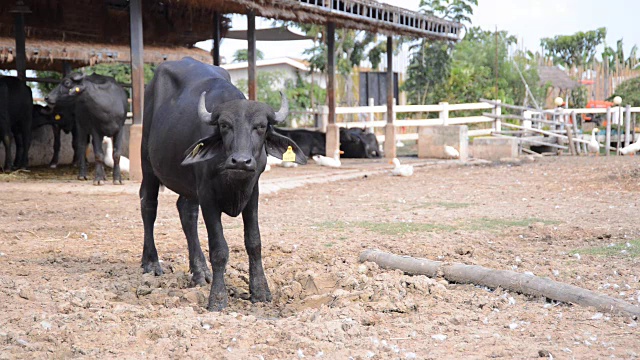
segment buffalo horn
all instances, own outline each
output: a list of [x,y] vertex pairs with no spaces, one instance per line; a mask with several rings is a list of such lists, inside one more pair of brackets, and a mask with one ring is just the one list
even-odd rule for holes
[[208,124],[210,124],[211,120],[211,113],[207,111],[205,102],[206,92],[202,92],[199,102],[198,111],[199,118],[204,122]]
[[281,98],[281,106],[279,110],[275,113],[275,122],[278,123],[283,123],[288,115],[289,111],[288,101],[286,97],[283,93],[284,92],[280,92]]

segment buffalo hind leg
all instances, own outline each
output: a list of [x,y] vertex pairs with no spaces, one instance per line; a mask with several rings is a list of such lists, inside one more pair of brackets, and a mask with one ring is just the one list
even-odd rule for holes
[[61,138],[61,131],[60,127],[56,125],[52,125],[52,129],[54,138],[54,151],[52,159],[49,165],[51,169],[52,168],[56,169],[59,161],[59,154],[61,143],[60,136]]
[[268,284],[263,268],[261,253],[261,241],[258,220],[258,200],[259,194],[258,185],[256,184],[251,198],[242,213],[244,228],[244,234],[245,246],[249,259],[249,282],[251,302],[268,302],[272,300],[272,296],[269,289]]
[[103,136],[99,135],[96,131],[92,131],[92,142],[95,159],[95,174],[93,184],[96,185],[103,185],[106,180],[106,175],[104,167],[104,151],[102,145]]
[[113,170],[113,184],[119,185],[123,185],[120,167],[120,159],[122,151],[122,147],[124,131],[121,129],[113,138],[113,151],[112,155],[114,163]]
[[79,173],[77,177],[78,180],[87,180],[87,152],[87,147],[89,140],[89,136],[84,129],[78,126],[78,133],[75,152],[78,156],[79,164]]
[[8,131],[2,135],[2,142],[4,146],[5,152],[5,159],[3,169],[2,167],[3,172],[9,173],[12,169],[11,170],[12,165],[11,146],[11,136]]
[[158,202],[157,201],[160,183],[157,177],[151,172],[145,172],[143,162],[143,178],[139,193],[140,197],[141,213],[143,221],[144,233],[144,244],[142,258],[142,263],[143,273],[151,273],[157,276],[163,275],[163,272],[159,262],[157,250],[155,245],[154,234],[154,224],[156,219]]
[[177,201],[177,205],[183,230],[185,234],[188,244],[190,272],[193,274],[191,282],[192,286],[197,286],[212,282],[212,274],[207,265],[206,260],[201,248],[198,236],[197,228],[197,224],[199,208],[198,202],[189,199],[181,195]]
[[229,251],[228,246],[223,234],[221,219],[221,211],[212,205],[216,202],[204,200],[201,205],[204,220],[207,229],[210,255],[210,260],[212,268],[212,282],[207,309],[210,311],[220,311],[228,305],[228,297],[224,280],[224,275],[229,256]]

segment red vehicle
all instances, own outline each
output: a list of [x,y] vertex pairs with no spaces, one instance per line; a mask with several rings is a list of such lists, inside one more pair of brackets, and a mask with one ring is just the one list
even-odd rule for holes
[[[614,104],[613,102],[601,100],[591,100],[587,103],[586,108],[608,108],[613,106]],[[593,119],[596,117],[596,114],[584,114],[583,116],[583,120],[586,121],[594,121]],[[595,123],[596,121],[599,125],[601,123],[600,119],[595,119]]]

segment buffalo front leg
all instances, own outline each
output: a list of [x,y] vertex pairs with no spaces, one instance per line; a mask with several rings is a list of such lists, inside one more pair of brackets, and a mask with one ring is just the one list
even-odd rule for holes
[[244,236],[245,246],[249,259],[249,282],[251,298],[251,302],[268,302],[272,300],[272,296],[269,289],[268,284],[263,267],[261,253],[261,241],[258,220],[258,201],[259,193],[258,184],[256,184],[251,197],[242,214],[244,226]]
[[212,267],[212,283],[207,307],[209,311],[219,311],[226,307],[228,303],[228,297],[224,280],[224,275],[229,256],[229,251],[228,246],[223,234],[220,210],[215,207],[214,202],[205,200],[201,206],[204,220],[207,229],[210,255],[210,260]]
[[92,131],[92,143],[95,159],[95,174],[93,184],[96,185],[103,185],[106,180],[106,175],[104,167],[104,151],[102,145],[103,136],[99,135],[96,131]]
[[158,276],[163,274],[159,261],[158,255],[154,239],[154,224],[156,219],[158,202],[157,200],[160,183],[153,173],[143,173],[143,178],[139,193],[140,197],[141,212],[144,229],[144,242],[142,258],[142,263],[143,273],[151,273]]
[[113,170],[113,183],[117,185],[123,185],[120,166],[120,159],[122,152],[122,147],[124,131],[121,129],[113,138],[113,151],[112,155],[114,163]]
[[7,132],[2,135],[2,142],[4,146],[5,152],[5,159],[3,169],[3,171],[7,173],[11,171],[12,164],[11,147],[11,137],[9,133]]
[[177,205],[183,230],[187,239],[189,255],[189,261],[190,271],[193,275],[191,281],[192,286],[203,285],[212,281],[212,274],[207,265],[206,260],[201,248],[198,236],[197,225],[199,206],[198,202],[187,198],[181,195],[177,201]]

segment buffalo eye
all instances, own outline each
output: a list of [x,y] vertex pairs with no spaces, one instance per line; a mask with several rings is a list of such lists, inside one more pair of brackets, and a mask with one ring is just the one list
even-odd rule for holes
[[266,130],[266,127],[268,127],[264,124],[258,124],[260,125],[256,125],[255,128],[257,130],[262,131]]
[[67,87],[67,88],[71,87],[71,81],[68,79],[67,79],[63,82],[63,86]]
[[219,126],[220,130],[226,130],[230,129],[230,128],[229,124],[225,123],[219,123]]

